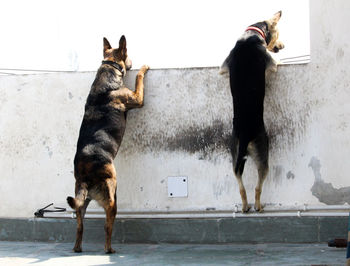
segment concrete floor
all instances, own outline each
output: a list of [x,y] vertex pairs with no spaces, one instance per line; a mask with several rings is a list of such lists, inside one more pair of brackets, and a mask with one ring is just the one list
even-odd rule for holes
[[0,243],[0,265],[70,265],[111,265],[115,264],[122,265],[345,265],[346,257],[346,249],[329,248],[324,244],[236,244],[208,245],[178,244],[114,244],[117,254],[107,255],[103,253],[103,244],[83,243],[83,253],[76,254],[71,251],[73,243],[54,243],[32,242],[10,242],[4,241]]

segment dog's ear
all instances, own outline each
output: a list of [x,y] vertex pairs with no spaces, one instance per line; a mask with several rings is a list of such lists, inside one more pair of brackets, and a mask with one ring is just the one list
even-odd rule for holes
[[122,35],[119,41],[119,48],[125,55],[127,50],[126,45],[126,39],[124,35]]
[[271,21],[272,25],[275,26],[277,24],[281,17],[282,13],[282,11],[278,11],[280,12],[275,13],[273,17],[272,17],[270,21]]
[[108,39],[104,37],[103,40],[103,44],[104,52],[107,50],[112,48],[108,40],[106,40]]

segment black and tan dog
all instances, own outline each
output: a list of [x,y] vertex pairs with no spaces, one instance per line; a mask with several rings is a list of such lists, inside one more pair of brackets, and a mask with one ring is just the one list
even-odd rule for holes
[[268,137],[266,132],[263,118],[265,89],[265,72],[269,69],[277,72],[277,64],[268,52],[277,52],[284,47],[283,43],[278,40],[279,33],[277,29],[277,24],[281,16],[281,11],[274,15],[271,19],[251,25],[246,30],[222,65],[220,74],[229,73],[231,91],[233,99],[234,114],[233,125],[233,143],[231,151],[233,158],[234,173],[238,181],[242,202],[242,211],[247,212],[250,208],[248,205],[246,193],[242,180],[242,176],[246,160],[248,155],[252,157],[258,169],[258,183],[255,189],[255,211],[262,211],[260,200],[262,190],[262,186],[268,172]]
[[125,87],[123,83],[123,78],[127,70],[131,69],[131,62],[127,56],[126,40],[123,35],[120,39],[118,49],[113,49],[106,38],[103,39],[104,45],[103,53],[104,55],[104,60],[97,73],[86,102],[84,115],[80,130],[76,153],[74,161],[74,173],[76,181],[75,188],[75,198],[69,197],[67,199],[68,204],[76,211],[77,221],[77,229],[76,242],[74,248],[74,252],[82,252],[81,246],[83,231],[83,219],[89,202],[93,199],[97,201],[104,209],[106,213],[105,234],[106,234],[105,253],[115,253],[111,246],[111,238],[113,226],[117,210],[116,205],[116,189],[117,185],[116,172],[113,161],[116,156],[123,137],[126,125],[126,117],[127,111],[133,108],[143,107],[144,89],[143,83],[144,75],[148,70],[149,66],[143,66],[138,73],[136,79],[135,92]]

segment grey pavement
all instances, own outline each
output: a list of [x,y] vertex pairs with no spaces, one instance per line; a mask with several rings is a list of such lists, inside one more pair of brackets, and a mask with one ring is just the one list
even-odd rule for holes
[[83,243],[83,253],[76,254],[72,251],[73,243],[16,242],[2,241],[0,244],[0,265],[94,265],[345,265],[346,249],[330,248],[325,244],[216,244],[218,245],[180,244],[113,244],[116,254],[108,255],[104,254],[103,249],[103,243]]

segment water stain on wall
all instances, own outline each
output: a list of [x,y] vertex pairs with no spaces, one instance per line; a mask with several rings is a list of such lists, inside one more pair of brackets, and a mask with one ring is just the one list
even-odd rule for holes
[[294,179],[295,177],[294,173],[292,171],[288,171],[288,173],[286,175],[287,179]]
[[131,140],[128,141],[127,145],[122,145],[121,150],[123,151],[124,155],[138,153],[146,153],[150,152],[155,154],[160,151],[166,151],[173,152],[180,151],[191,154],[195,154],[198,153],[199,159],[214,160],[218,157],[218,153],[228,155],[230,154],[230,150],[232,135],[230,125],[219,120],[215,120],[210,125],[201,127],[202,126],[190,126],[187,128],[177,130],[174,135],[170,135],[166,132],[160,132],[145,136],[136,132],[132,132]]
[[48,146],[44,147],[47,149],[48,154],[50,158],[52,157],[53,153],[50,147]]
[[[305,85],[302,83],[301,79],[291,79],[288,73],[290,72],[279,71],[277,75],[273,75],[267,79],[266,90],[264,118],[269,137],[271,154],[272,153],[280,151],[285,151],[287,147],[291,148],[298,144],[304,137],[308,127],[313,108],[315,108],[317,104],[313,98],[309,99],[307,94],[304,94],[304,98],[300,98],[300,93]],[[290,70],[295,70],[299,77],[305,75],[305,65],[298,68],[290,65]]]
[[215,152],[221,152],[228,153],[231,143],[232,135],[227,126],[225,127],[224,123],[218,120],[216,120],[209,126],[201,128],[197,127],[189,127],[189,128],[179,132],[173,137],[169,138],[166,143],[165,148],[170,151],[181,150],[191,154],[198,152],[205,158],[210,158],[211,154]]
[[328,205],[342,205],[346,203],[350,204],[350,187],[343,187],[338,189],[333,187],[332,183],[327,183],[322,180],[321,173],[320,168],[321,170],[321,164],[319,159],[315,157],[312,157],[308,166],[312,168],[315,177],[315,181],[311,189],[312,195],[318,198],[319,201]]
[[345,54],[343,49],[342,48],[338,48],[337,51],[336,56],[337,60],[341,60],[344,56],[344,54]]
[[[176,108],[169,112],[158,107],[150,108],[157,116],[151,116],[147,113],[142,117],[138,117],[133,121],[135,130],[126,132],[124,141],[121,147],[124,156],[143,153],[159,154],[163,151],[180,152],[191,154],[198,154],[199,159],[215,161],[219,157],[223,155],[230,158],[230,148],[232,136],[232,100],[227,83],[215,78],[214,74],[200,71],[194,75],[182,79],[183,83],[188,79],[186,86],[197,86],[194,80],[200,79],[204,76],[209,76],[208,81],[202,81],[204,87],[201,91],[207,96],[200,100],[206,102],[204,109],[198,111],[208,113],[207,120],[200,114],[201,120],[196,120],[196,114],[191,106],[184,106],[182,112],[187,110],[189,119],[182,123],[178,119]],[[296,146],[304,137],[309,125],[309,121],[314,102],[310,102],[309,96],[306,92],[301,99],[299,94],[305,85],[302,81],[306,75],[304,66],[289,66],[288,68],[282,69],[267,82],[266,87],[265,110],[265,122],[269,137],[270,149],[270,154],[282,154]],[[157,117],[160,124],[148,123],[148,119],[153,119]],[[290,73],[294,73],[301,78],[290,80]],[[225,89],[225,93],[217,93],[216,88],[221,90]],[[208,112],[211,105],[215,114],[215,119],[212,112]],[[189,75],[189,71],[184,71],[182,75]],[[163,84],[166,88],[169,83]],[[171,98],[165,101],[172,102]],[[225,106],[225,108],[217,107],[218,106]],[[183,96],[186,101],[187,97]]]
[[282,184],[283,174],[284,170],[282,165],[274,165],[272,168],[273,181],[276,187],[281,185]]
[[232,188],[232,178],[229,176],[225,176],[225,180],[222,182],[215,182],[213,185],[213,193],[216,199],[219,199],[223,194],[227,194],[229,193],[231,188]]

